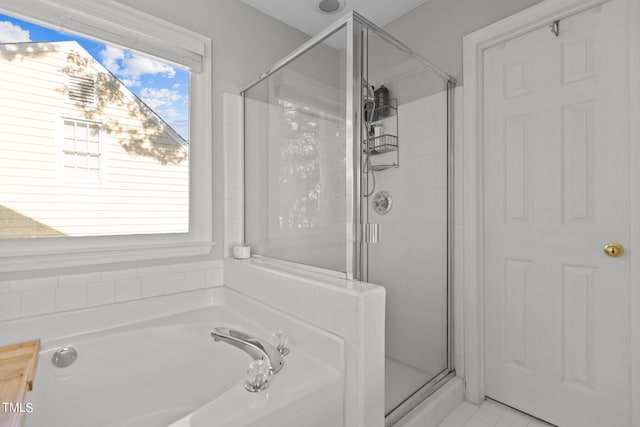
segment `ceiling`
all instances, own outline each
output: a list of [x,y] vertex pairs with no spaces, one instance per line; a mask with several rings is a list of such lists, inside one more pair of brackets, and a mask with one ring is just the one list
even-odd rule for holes
[[315,35],[334,22],[341,16],[350,11],[354,10],[378,26],[383,26],[403,15],[418,6],[429,0],[339,0],[346,3],[344,8],[337,13],[328,15],[319,11],[318,6],[319,0],[241,0],[245,3],[274,18],[311,36]]

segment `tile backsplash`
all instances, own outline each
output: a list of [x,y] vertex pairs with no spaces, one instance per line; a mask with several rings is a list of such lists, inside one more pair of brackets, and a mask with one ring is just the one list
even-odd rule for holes
[[99,272],[84,274],[54,276],[32,279],[15,280],[0,282],[0,321],[109,304],[183,292],[191,290],[223,286],[223,264],[221,260],[196,262]]

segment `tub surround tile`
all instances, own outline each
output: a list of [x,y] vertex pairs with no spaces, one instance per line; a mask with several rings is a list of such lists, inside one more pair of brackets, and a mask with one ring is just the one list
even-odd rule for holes
[[115,293],[116,301],[119,302],[132,300],[139,299],[141,294],[140,285],[140,279],[136,278],[126,279],[116,280],[115,285]]
[[33,316],[48,313],[55,311],[55,288],[47,288],[45,289],[39,289],[22,292],[21,301],[21,316]]
[[165,294],[164,277],[162,276],[147,276],[140,279],[140,289],[142,298],[152,297]]
[[[4,281],[0,282],[0,296],[11,295],[0,299],[6,308],[0,311],[0,320],[16,319],[25,316],[30,316],[104,305],[174,293],[179,293],[199,289],[223,286],[223,260],[212,260],[174,264],[79,274],[70,274],[30,279]],[[49,290],[46,292],[33,292],[40,290]],[[49,301],[45,300],[48,296],[52,297]]]
[[174,294],[178,292],[184,292],[187,288],[187,274],[183,272],[179,273],[173,273],[169,274],[165,277],[164,288],[166,293],[170,294]]
[[[57,312],[50,312],[43,315],[10,319],[0,322],[0,346],[38,338],[44,342],[57,338],[125,325],[132,323],[220,304],[222,297],[218,289],[204,289],[170,295],[166,295],[83,309]],[[2,298],[6,295],[0,295],[0,315],[4,314]],[[56,291],[52,289],[47,289],[30,292],[45,292]],[[54,295],[51,295],[50,301],[54,301]],[[6,294],[20,296],[22,294]]]
[[19,317],[21,309],[21,293],[7,293],[5,294],[0,294],[0,320],[4,320]]
[[223,277],[224,279],[223,268],[221,267],[217,268],[208,268],[205,270],[206,274],[206,283],[208,287],[218,287],[223,286],[224,282]]
[[358,341],[358,312],[353,310],[346,309],[339,306],[334,306],[333,331],[349,340]]
[[187,290],[200,289],[207,287],[207,281],[206,270],[202,269],[186,271],[186,282],[185,286]]
[[331,328],[333,324],[334,314],[334,292],[321,288],[315,288],[313,291],[313,298],[314,322],[321,327],[325,329]]
[[88,306],[97,306],[109,304],[113,304],[115,301],[115,281],[108,282],[104,282],[91,284],[88,285]]
[[85,285],[89,283],[95,283],[100,281],[100,273],[91,273],[87,274],[80,274],[76,275],[60,276],[58,279],[58,286],[64,286]]
[[55,307],[56,311],[63,311],[84,308],[88,306],[88,290],[86,285],[82,284],[75,285],[69,285],[56,288],[56,303]]
[[46,277],[44,278],[30,279],[10,281],[10,288],[11,292],[21,292],[42,289],[50,288],[54,288],[58,286],[58,277]]
[[124,270],[106,271],[101,273],[100,280],[104,282],[120,280],[138,277],[138,273],[137,269],[122,269]]
[[170,269],[169,265],[164,265],[160,266],[155,266],[138,268],[137,276],[141,278],[152,276],[163,276],[169,273]]

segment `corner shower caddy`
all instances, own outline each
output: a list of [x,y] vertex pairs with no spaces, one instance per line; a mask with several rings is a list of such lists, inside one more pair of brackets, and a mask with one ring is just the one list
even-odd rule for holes
[[398,124],[398,104],[396,98],[391,98],[389,104],[376,108],[373,113],[374,120],[372,124],[385,121],[386,125],[393,124],[386,120],[395,116],[395,128],[385,127],[385,133],[378,136],[367,136],[363,144],[365,147],[363,151],[369,155],[378,155],[386,153],[395,152],[396,156],[395,162],[391,164],[387,164],[371,165],[371,171],[382,171],[393,167],[398,169],[399,165]]

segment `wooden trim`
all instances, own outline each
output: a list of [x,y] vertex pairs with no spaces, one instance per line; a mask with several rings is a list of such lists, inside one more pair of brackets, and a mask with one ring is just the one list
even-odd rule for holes
[[40,346],[40,340],[37,340],[5,346],[0,348],[0,402],[22,403],[27,392],[33,390],[33,382],[37,366]]

